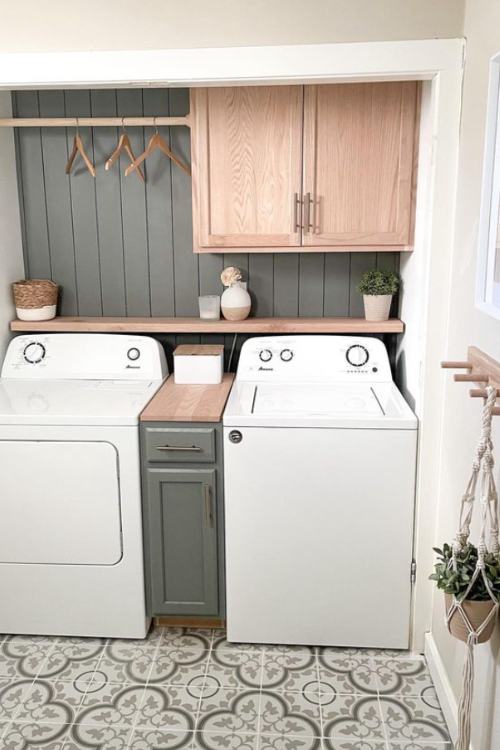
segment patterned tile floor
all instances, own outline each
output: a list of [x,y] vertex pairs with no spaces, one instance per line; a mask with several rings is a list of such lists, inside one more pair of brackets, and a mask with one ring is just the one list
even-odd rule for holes
[[451,742],[424,659],[399,652],[326,648],[237,645],[228,643],[221,631],[170,628],[153,630],[145,641],[0,636],[0,749],[5,750],[173,750],[179,748],[214,750],[451,750]]

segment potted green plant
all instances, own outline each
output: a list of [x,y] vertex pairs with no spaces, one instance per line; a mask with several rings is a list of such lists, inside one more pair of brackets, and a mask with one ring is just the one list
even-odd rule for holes
[[400,280],[399,275],[393,271],[387,270],[372,269],[365,272],[362,276],[358,286],[358,290],[363,296],[365,311],[365,318],[369,321],[381,321],[388,320],[393,295],[398,291]]
[[[452,563],[453,551],[451,545],[445,543],[442,548],[433,548],[438,557],[433,573],[429,578],[437,583],[437,587],[444,592],[446,611],[450,609],[454,596],[460,601],[465,594],[475,571],[478,557],[478,550],[474,545],[468,542],[456,556],[456,570]],[[487,589],[483,576],[479,575],[467,597],[462,603],[463,608],[474,630],[478,628],[495,605]],[[485,575],[495,596],[500,600],[500,555],[489,552],[485,556]],[[467,642],[468,631],[462,616],[457,610],[450,621],[450,632],[461,641]],[[477,640],[481,643],[486,642],[491,636],[495,623],[493,616]]]

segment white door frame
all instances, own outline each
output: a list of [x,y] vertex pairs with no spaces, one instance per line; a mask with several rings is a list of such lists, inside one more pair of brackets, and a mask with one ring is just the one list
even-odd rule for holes
[[431,82],[428,131],[432,145],[427,178],[428,193],[417,209],[415,261],[419,259],[422,288],[412,287],[411,296],[413,310],[410,332],[415,353],[406,366],[419,371],[420,386],[414,406],[421,421],[416,520],[416,557],[418,569],[416,586],[412,645],[415,650],[423,650],[424,632],[430,629],[432,588],[426,579],[431,567],[439,495],[438,472],[443,404],[443,379],[438,376],[439,361],[445,353],[448,323],[448,304],[453,241],[462,81],[465,43],[462,39],[255,47],[102,52],[14,53],[0,54],[0,90],[18,89],[188,86],[271,84],[418,79]]

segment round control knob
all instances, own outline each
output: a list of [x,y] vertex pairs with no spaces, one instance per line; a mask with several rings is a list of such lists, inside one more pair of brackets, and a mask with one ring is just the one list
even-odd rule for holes
[[131,347],[127,352],[127,356],[129,360],[134,361],[138,360],[140,357],[140,350],[135,347]]
[[280,354],[280,357],[282,361],[287,362],[291,361],[293,358],[294,354],[292,350],[288,349],[283,349]]
[[271,350],[267,349],[264,349],[260,351],[259,356],[260,360],[264,362],[269,362],[272,358],[273,355]]
[[41,343],[37,342],[30,342],[24,349],[23,354],[24,358],[28,363],[35,364],[41,362],[45,356],[46,352],[45,347]]
[[239,444],[242,440],[242,433],[238,430],[231,430],[229,434],[229,439],[232,443],[237,444]]
[[365,366],[369,359],[369,352],[364,346],[360,345],[353,345],[347,350],[346,354],[346,358],[349,364],[355,367],[360,367]]

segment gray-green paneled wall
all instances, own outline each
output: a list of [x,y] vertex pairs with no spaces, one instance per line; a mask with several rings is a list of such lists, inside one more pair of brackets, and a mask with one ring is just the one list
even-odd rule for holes
[[[51,277],[63,286],[61,314],[72,315],[189,316],[198,314],[197,295],[222,292],[219,275],[225,265],[236,265],[244,270],[254,301],[254,314],[261,316],[362,316],[362,301],[355,287],[363,270],[376,265],[398,269],[398,253],[192,254],[190,177],[158,153],[147,160],[145,185],[133,174],[126,178],[123,173],[127,159],[106,172],[103,165],[114,149],[120,132],[118,128],[81,128],[81,135],[98,173],[94,180],[78,160],[70,177],[64,171],[74,135],[72,128],[17,129],[16,138],[26,273],[35,278]],[[15,116],[26,117],[161,115],[182,115],[189,111],[189,97],[187,89],[23,91],[12,95]],[[175,152],[189,162],[189,132],[184,126],[163,130]],[[137,156],[153,132],[151,128],[129,128],[128,132]]]

